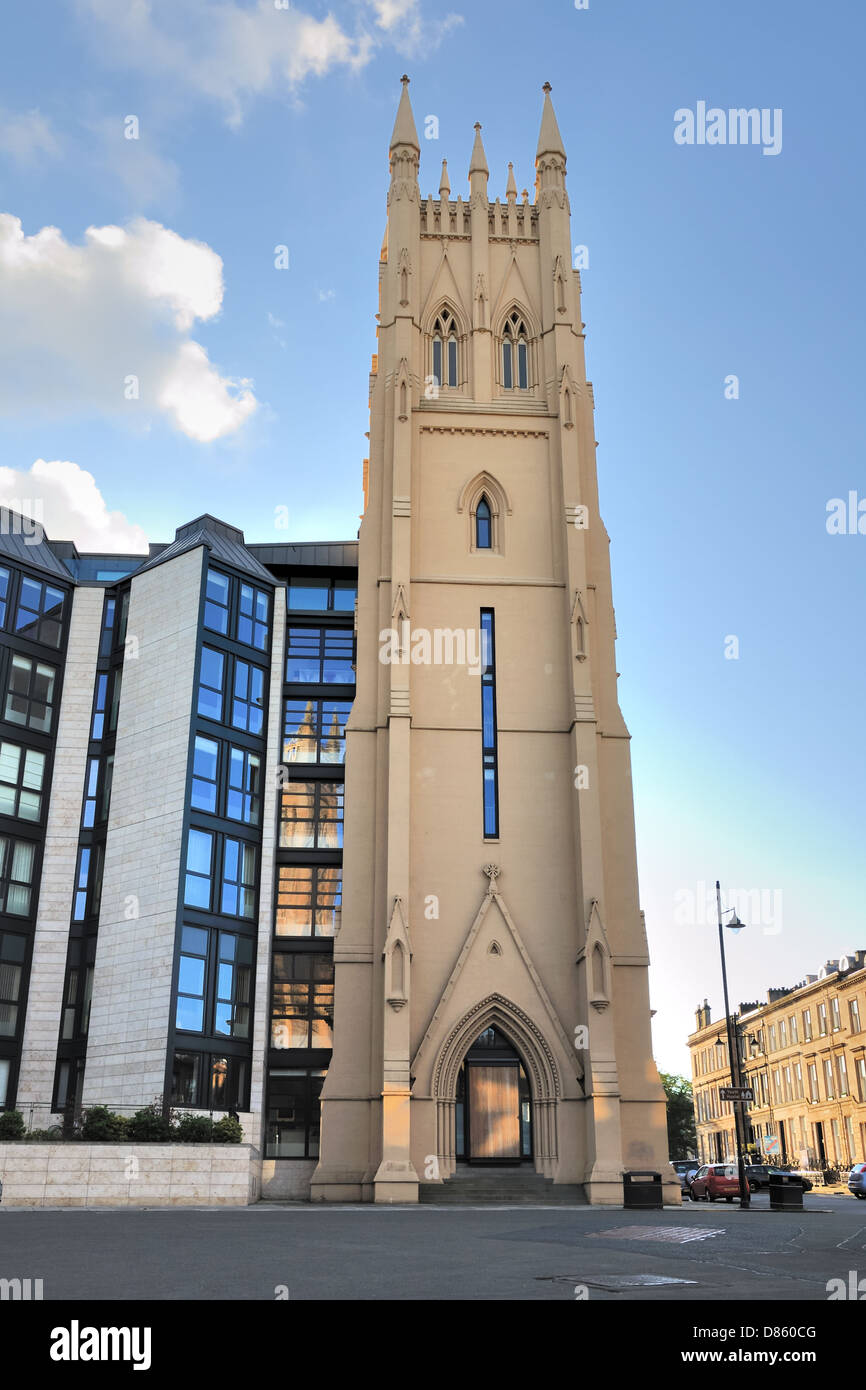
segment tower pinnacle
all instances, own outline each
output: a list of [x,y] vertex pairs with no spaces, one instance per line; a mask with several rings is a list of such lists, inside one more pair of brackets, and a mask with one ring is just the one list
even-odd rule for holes
[[474,128],[476,133],[471,158],[469,171],[470,181],[473,174],[478,173],[488,176],[489,171],[481,135],[481,123],[476,123]]
[[389,148],[392,152],[397,146],[410,146],[417,150],[420,156],[420,144],[414,119],[408,88],[410,79],[404,74],[401,79],[402,90]]
[[555,114],[550,95],[552,89],[550,84],[546,82],[543,87],[545,95],[540,133],[536,155],[537,159],[546,154],[556,154],[565,159],[565,151]]

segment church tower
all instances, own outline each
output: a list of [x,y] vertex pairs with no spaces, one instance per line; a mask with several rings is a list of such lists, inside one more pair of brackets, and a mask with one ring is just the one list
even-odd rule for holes
[[[491,200],[481,126],[476,126],[469,168],[469,197],[453,197],[444,160],[438,198],[421,198],[420,147],[405,76],[391,142],[387,226],[381,255],[377,353],[370,378],[370,450],[359,552],[356,699],[348,726],[342,923],[335,944],[335,1051],[322,1094],[322,1154],[311,1185],[313,1200],[414,1201],[440,1191],[469,1163],[495,1187],[506,1164],[583,1192],[590,1203],[621,1203],[623,1169],[669,1171],[664,1097],[651,1052],[647,941],[638,896],[628,733],[618,706],[608,540],[598,509],[592,388],[586,377],[579,273],[573,269],[565,151],[546,84],[532,200],[509,166],[504,199]],[[673,1180],[665,1199],[680,1200]]]

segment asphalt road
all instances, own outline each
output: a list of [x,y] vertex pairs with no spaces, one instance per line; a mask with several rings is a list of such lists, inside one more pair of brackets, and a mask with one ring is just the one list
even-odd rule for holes
[[698,1204],[652,1212],[592,1208],[532,1207],[491,1208],[262,1205],[239,1209],[107,1210],[0,1210],[0,1278],[42,1278],[44,1300],[310,1300],[573,1300],[710,1301],[737,1299],[827,1302],[829,1279],[866,1278],[866,1206],[849,1197],[807,1196],[804,1212],[773,1213],[762,1194],[747,1213],[725,1203]]

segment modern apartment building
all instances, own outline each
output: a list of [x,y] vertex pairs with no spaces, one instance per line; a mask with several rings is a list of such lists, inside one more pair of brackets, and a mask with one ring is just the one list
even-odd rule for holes
[[0,796],[3,911],[0,948],[0,1099],[39,1129],[84,1105],[103,1104],[128,1112],[164,1096],[175,1107],[239,1112],[248,1136],[269,1157],[317,1157],[319,1092],[332,1050],[333,940],[341,903],[345,726],[353,695],[357,544],[245,546],[242,532],[207,515],[179,528],[172,544],[151,546],[149,556],[80,555],[72,544],[23,539],[23,526],[12,516],[0,535],[4,595]]
[[379,265],[378,348],[370,377],[370,447],[358,544],[260,545],[206,514],[142,557],[78,555],[73,545],[4,535],[8,587],[2,635],[6,795],[3,942],[5,1096],[40,1126],[71,1104],[134,1109],[161,1096],[177,1108],[238,1111],[250,1143],[264,1156],[263,1193],[327,1200],[418,1201],[474,1164],[496,1190],[504,1166],[520,1168],[540,1192],[555,1184],[595,1203],[620,1203],[624,1168],[668,1170],[664,1094],[651,1056],[647,939],[638,894],[628,733],[618,703],[608,538],[598,508],[592,387],[586,376],[579,274],[573,267],[565,150],[546,87],[532,201],[509,170],[504,202],[491,198],[480,125],[470,157],[468,201],[452,196],[444,163],[438,198],[420,197],[420,147],[405,79],[391,142],[387,227]]
[[[866,1161],[866,952],[860,950],[824,964],[820,971],[791,987],[769,989],[766,1003],[743,1003],[731,1018],[739,1054],[742,1082],[754,1090],[754,1101],[746,1106],[747,1141],[761,1158],[813,1168],[845,1170],[856,1162]],[[689,1037],[699,1158],[704,1162],[721,1161],[735,1156],[733,1104],[719,1100],[719,1088],[732,1084],[725,1021],[713,1024],[706,1000],[697,1012],[697,1030]]]

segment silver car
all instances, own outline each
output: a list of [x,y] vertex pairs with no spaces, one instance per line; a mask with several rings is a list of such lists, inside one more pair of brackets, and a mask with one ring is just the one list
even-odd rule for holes
[[866,1163],[856,1163],[851,1169],[848,1178],[848,1186],[850,1191],[859,1199],[866,1199]]

